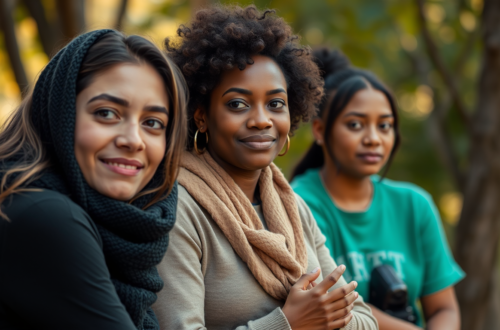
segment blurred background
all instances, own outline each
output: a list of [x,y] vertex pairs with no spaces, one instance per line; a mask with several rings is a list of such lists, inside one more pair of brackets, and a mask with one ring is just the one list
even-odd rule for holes
[[[256,0],[237,2],[242,6],[254,3],[260,8],[274,8],[302,37],[302,43],[311,46],[326,45],[340,49],[347,55],[355,66],[371,70],[393,90],[399,104],[403,143],[387,176],[392,179],[413,182],[430,192],[438,206],[449,241],[457,260],[469,276],[456,289],[462,309],[464,329],[500,329],[500,295],[497,288],[498,274],[498,242],[500,234],[500,118],[500,29],[500,6],[496,0]],[[197,9],[216,2],[208,0],[0,0],[0,124],[20,102],[24,91],[31,86],[46,63],[70,39],[82,32],[105,27],[119,28],[129,34],[145,35],[162,48],[164,37],[174,36],[179,25],[187,22]],[[276,161],[287,175],[313,141],[309,125],[302,126],[292,140],[290,153]]]

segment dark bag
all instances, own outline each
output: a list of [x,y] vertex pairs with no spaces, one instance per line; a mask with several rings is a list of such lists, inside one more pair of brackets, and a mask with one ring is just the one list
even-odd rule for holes
[[411,323],[416,323],[416,317],[412,307],[408,303],[408,294],[406,285],[397,275],[393,267],[389,265],[381,265],[376,267],[372,270],[369,288],[369,301],[370,303],[384,312],[392,316]]

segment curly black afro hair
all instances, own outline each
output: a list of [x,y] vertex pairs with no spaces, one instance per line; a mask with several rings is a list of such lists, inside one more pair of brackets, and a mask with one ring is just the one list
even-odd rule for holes
[[323,94],[323,82],[318,67],[312,58],[310,48],[299,45],[299,37],[293,34],[290,26],[281,18],[276,16],[274,10],[259,11],[254,5],[244,8],[233,6],[217,6],[198,11],[190,26],[181,25],[177,31],[181,41],[176,44],[174,40],[167,38],[165,44],[169,55],[182,71],[189,87],[190,99],[188,107],[189,129],[189,146],[192,146],[194,133],[197,129],[193,119],[194,112],[200,105],[208,108],[210,95],[217,84],[223,71],[238,67],[241,71],[248,65],[253,64],[252,56],[259,54],[273,58],[283,71],[287,84],[292,134],[301,121],[307,121],[315,114]]

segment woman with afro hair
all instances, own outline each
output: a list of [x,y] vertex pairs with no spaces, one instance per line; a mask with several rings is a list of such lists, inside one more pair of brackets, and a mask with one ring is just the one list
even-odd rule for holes
[[337,267],[325,245],[325,240],[306,204],[293,191],[281,172],[273,163],[274,157],[285,154],[290,146],[290,136],[300,123],[313,117],[323,94],[323,85],[318,68],[312,59],[309,49],[301,46],[288,25],[272,11],[259,12],[254,6],[246,7],[215,7],[199,11],[191,24],[178,29],[179,41],[165,40],[169,55],[182,71],[188,84],[191,98],[188,106],[189,130],[190,134],[188,148],[182,157],[179,178],[179,199],[176,224],[170,236],[170,247],[158,269],[166,284],[153,308],[163,329],[295,329],[377,329],[377,323],[369,308],[355,290],[357,282],[346,283],[342,276],[345,266]]

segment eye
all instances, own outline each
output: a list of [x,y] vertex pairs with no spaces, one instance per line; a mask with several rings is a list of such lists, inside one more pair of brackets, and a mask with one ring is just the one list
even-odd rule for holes
[[154,129],[163,129],[165,128],[164,124],[160,121],[155,119],[149,119],[145,121],[144,120],[143,124],[148,127]]
[[382,131],[389,131],[393,127],[392,123],[388,122],[384,122],[379,125],[379,126]]
[[115,112],[109,109],[99,109],[94,113],[97,117],[109,120],[113,119],[117,119],[118,117]]
[[362,128],[362,126],[360,122],[358,121],[351,121],[347,123],[348,128],[354,130],[358,130]]
[[284,107],[285,106],[285,102],[281,100],[274,100],[269,103],[269,107],[272,109],[280,109]]
[[231,108],[236,109],[243,109],[247,107],[248,107],[248,105],[241,101],[237,100],[232,100],[234,101],[230,101],[227,105]]

